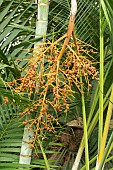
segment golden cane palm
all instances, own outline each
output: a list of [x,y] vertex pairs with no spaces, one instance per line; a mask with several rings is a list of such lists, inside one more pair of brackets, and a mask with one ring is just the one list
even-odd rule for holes
[[[36,4],[38,8],[37,10],[38,14],[36,20],[36,34],[35,32],[36,36],[34,37],[38,38],[41,38],[46,36],[47,30],[48,21],[49,5],[49,0],[39,0]],[[30,124],[26,124],[28,125],[25,125],[23,137],[22,144],[21,148],[20,157],[19,163],[22,164],[30,164],[31,162],[32,151],[33,149],[32,144],[33,146],[32,142],[34,134],[33,129],[31,128],[29,129]],[[34,54],[36,58],[37,56],[37,51],[39,51],[40,50],[38,46],[38,44],[40,44],[44,42],[41,40],[37,42],[36,41],[34,48]],[[26,115],[26,119],[28,119],[31,117],[27,116]]]
[[[8,166],[13,169],[19,167],[25,167],[26,169],[35,167],[40,169],[45,168],[49,169],[49,164],[45,152],[49,153],[45,148],[49,145],[44,141],[38,141],[45,161],[36,160],[33,156],[37,153],[32,152],[32,148],[29,150],[30,143],[25,144],[26,139],[33,135],[33,130],[25,129],[24,143],[22,145],[27,152],[26,147],[28,150],[29,154],[22,151],[21,156],[25,159],[21,159],[20,163],[25,163],[31,165],[18,165],[19,157],[22,140],[24,125],[20,126],[25,119],[18,117],[18,114],[23,112],[37,96],[31,96],[32,100],[27,98],[27,93],[23,98],[23,93],[14,93],[14,89],[11,89],[11,81],[15,78],[19,78],[22,71],[28,68],[29,57],[34,51],[34,54],[38,53],[39,48],[37,47],[41,40],[45,39],[47,27],[48,27],[48,32],[47,36],[48,42],[52,41],[53,42],[65,34],[67,30],[68,21],[70,13],[70,1],[66,0],[51,0],[50,2],[46,0],[40,0],[37,5],[35,1],[11,1],[1,0],[0,3],[1,10],[0,27],[0,43],[1,47],[0,52],[0,68],[1,72],[0,85],[1,102],[0,117],[0,129],[1,133],[0,150],[0,169],[7,169]],[[82,110],[85,116],[84,119],[84,127],[85,135],[82,141],[72,169],[85,169],[89,167],[92,169],[96,167],[97,169],[110,166],[109,162],[112,161],[112,134],[108,129],[111,115],[112,105],[112,73],[113,69],[112,54],[113,40],[112,42],[113,28],[112,20],[113,12],[113,4],[112,0],[100,1],[101,5],[101,17],[99,18],[100,6],[99,1],[87,0],[78,1],[77,13],[74,30],[76,37],[85,41],[82,45],[90,44],[97,49],[98,53],[94,54],[91,60],[97,63],[97,68],[100,74],[100,81],[92,80],[93,88],[87,93],[87,85],[83,94],[79,92],[76,87],[72,89],[76,91],[74,98],[74,102],[70,103],[69,98],[67,100],[71,106],[66,118],[62,113],[58,117],[61,123],[74,119],[73,115],[77,115],[82,116]],[[37,6],[39,15],[41,11],[44,21],[39,22],[40,18],[37,19]],[[73,161],[70,168],[68,165],[70,160],[68,157],[67,166],[62,167],[68,170],[72,168]],[[104,144],[106,147],[104,151],[101,148],[101,143],[103,143],[103,139],[105,139]],[[47,67],[48,65],[47,60],[45,60],[46,76],[48,73]],[[82,154],[85,146],[86,153],[86,160]],[[101,23],[100,28],[101,38],[99,34],[99,19]],[[52,99],[50,90],[47,97]],[[65,155],[65,150],[62,149],[61,155]],[[108,144],[106,139],[111,133],[111,138],[108,139]],[[98,160],[97,157],[97,146],[99,142],[98,151]],[[54,169],[59,169],[59,167],[52,165]],[[37,21],[37,28],[35,32],[36,19]],[[105,125],[105,129],[103,133],[103,130],[104,121]],[[91,154],[91,149],[94,145],[93,152]],[[99,131],[99,137],[95,132]],[[10,82],[7,87],[6,81]],[[67,51],[70,50],[70,46],[68,46]],[[81,78],[81,83],[85,80]],[[34,44],[35,42],[35,48],[33,52]],[[32,162],[30,157],[32,153]],[[91,46],[87,46],[88,50]],[[99,119],[99,127],[97,126]],[[63,57],[62,57],[61,64],[63,61]],[[70,101],[73,101],[73,96]],[[99,54],[99,47],[101,52]],[[104,120],[106,116],[106,123]],[[86,117],[87,119],[87,126],[86,124]],[[101,41],[99,46],[99,40]],[[63,51],[65,57],[65,51]],[[60,74],[61,78],[63,74]],[[101,106],[99,111],[99,105]],[[48,6],[49,8],[49,14],[48,11]],[[82,103],[81,100],[81,95],[82,97]],[[89,147],[87,144],[88,141]],[[71,44],[72,39],[70,41]],[[61,45],[60,40],[59,43]],[[47,137],[48,133],[46,133]],[[74,136],[75,140],[76,136]],[[37,155],[35,155],[36,159]],[[57,159],[56,163],[58,163]]]

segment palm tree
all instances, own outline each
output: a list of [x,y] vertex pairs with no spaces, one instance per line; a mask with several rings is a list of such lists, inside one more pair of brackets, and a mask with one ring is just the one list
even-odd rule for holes
[[[99,1],[87,0],[80,0],[78,3],[78,7],[74,31],[76,32],[76,37],[83,40],[87,43],[89,43],[96,48],[99,53],[99,47],[102,55],[96,54],[95,59],[97,63],[97,68],[100,72],[100,83],[94,80],[92,81],[93,87],[90,92],[84,95],[85,102],[81,102],[81,94],[77,93],[75,101],[72,104],[66,120],[67,122],[73,119],[72,113],[75,113],[82,117],[82,112],[81,105],[85,103],[85,106],[87,118],[87,125],[86,132],[88,128],[89,150],[89,162],[87,158],[84,164],[84,155],[82,156],[84,148],[84,136],[80,146],[73,168],[76,169],[86,169],[86,162],[88,167],[89,165],[91,169],[97,167],[97,169],[102,168],[104,163],[106,169],[110,169],[110,164],[112,161],[112,147],[110,147],[112,136],[110,129],[108,133],[108,127],[111,115],[112,103],[109,102],[112,100],[112,79],[111,75],[113,66],[112,57],[112,50],[113,44],[112,37],[112,22],[113,8],[111,0],[104,1],[100,1],[101,5],[101,10],[100,9]],[[8,87],[6,81],[11,81],[15,78],[20,77],[21,72],[28,62],[28,56],[32,55],[32,50],[30,51],[35,41],[37,47],[37,44],[42,38],[45,38],[46,30],[44,34],[37,33],[35,38],[35,15],[37,12],[37,6],[33,0],[29,2],[25,0],[21,1],[8,1],[2,0],[0,3],[1,10],[0,27],[0,43],[1,47],[0,52],[1,69],[0,88],[1,97],[0,122],[1,139],[0,144],[0,169],[7,169],[7,167],[13,169],[19,167],[24,167],[27,169],[31,167],[35,168],[47,168],[44,163],[48,164],[45,157],[45,162],[32,158],[32,162],[29,161],[30,165],[18,165],[22,138],[23,134],[24,126],[21,125],[25,118],[18,117],[18,114],[26,108],[32,102],[26,96],[22,97],[21,93],[13,93],[9,84]],[[53,39],[53,34],[56,40],[67,31],[68,19],[70,11],[70,1],[66,0],[51,0],[49,8],[49,13],[48,32],[47,36],[50,40]],[[105,125],[105,129],[103,134],[103,118],[107,115],[107,119]],[[106,145],[104,153],[100,146],[103,144],[103,138]],[[101,37],[99,34],[99,19],[102,24],[100,25]],[[106,142],[107,134],[111,136],[111,138],[108,138],[108,144]],[[42,142],[41,145],[47,146],[47,142]],[[48,152],[41,147],[44,156],[44,152]],[[104,55],[104,71],[103,68],[103,53]],[[64,155],[65,151],[63,150],[60,155]],[[96,127],[99,119],[99,128]],[[61,115],[59,118],[64,123]],[[98,105],[102,106],[101,107],[99,112]],[[67,169],[71,169],[71,167],[67,165]],[[100,10],[101,12],[101,17],[99,18]],[[30,131],[29,132],[24,134],[29,135]],[[98,151],[98,160],[97,157],[97,149]],[[97,132],[99,130],[99,138]],[[99,46],[99,40],[101,41]],[[102,46],[104,41],[104,47]],[[101,63],[99,68],[99,62]],[[68,160],[66,164],[69,164]],[[104,86],[103,83],[103,78],[104,80]],[[98,145],[99,140],[99,147]]]
[[[49,5],[49,1],[47,0],[39,0],[36,4],[38,7],[38,12],[36,24],[36,38],[38,38],[46,36],[48,20]],[[32,139],[34,135],[33,130],[32,128],[28,129],[30,125],[28,124],[26,125],[25,126],[24,131],[22,144],[21,148],[20,157],[19,163],[22,164],[30,164],[31,162],[31,157],[33,148],[32,147]],[[39,45],[42,41],[43,40],[36,42],[35,41],[34,54],[36,58],[37,56],[37,51],[41,49],[38,48],[38,43]],[[28,115],[26,118],[29,119]]]

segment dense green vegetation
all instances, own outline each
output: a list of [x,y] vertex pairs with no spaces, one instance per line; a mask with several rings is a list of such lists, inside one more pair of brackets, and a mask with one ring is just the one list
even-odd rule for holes
[[[0,90],[0,169],[6,170],[25,169],[54,169],[71,170],[112,169],[113,161],[113,135],[112,131],[113,127],[112,113],[113,107],[113,86],[112,84],[113,62],[113,0],[77,0],[77,12],[73,20],[70,16],[70,12],[74,1],[66,0],[39,0],[38,2],[35,0],[1,0],[0,3]],[[73,23],[75,20],[74,31],[73,28]]]

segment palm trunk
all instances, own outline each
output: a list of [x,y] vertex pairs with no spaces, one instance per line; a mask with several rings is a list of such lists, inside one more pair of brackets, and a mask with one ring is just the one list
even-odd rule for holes
[[31,160],[32,150],[31,145],[32,139],[34,132],[33,134],[33,130],[32,127],[29,131],[28,128],[29,125],[26,125],[24,129],[24,131],[22,143],[20,155],[19,163],[22,164],[30,164]]
[[[38,2],[37,1],[38,9],[38,14],[36,24],[36,35],[35,37],[37,38],[44,37],[46,36],[48,21],[49,3],[49,0],[37,0]],[[26,125],[24,129],[24,131],[22,143],[20,155],[20,158],[19,163],[22,164],[29,164],[31,163],[31,159],[32,151],[33,150],[31,146],[32,140],[33,135],[34,135],[32,127],[29,131],[28,128],[29,125]],[[34,53],[33,51],[34,55],[37,50],[39,51],[38,44],[42,43],[43,42],[42,40],[35,43],[34,48]]]
[[[36,36],[34,37],[38,38],[42,37],[44,38],[46,36],[48,21],[49,4],[49,0],[38,0],[38,14],[36,24]],[[38,44],[42,43],[44,41],[40,40],[42,41],[37,41],[39,42],[35,43],[34,49],[36,50],[37,48],[39,51],[38,46]]]

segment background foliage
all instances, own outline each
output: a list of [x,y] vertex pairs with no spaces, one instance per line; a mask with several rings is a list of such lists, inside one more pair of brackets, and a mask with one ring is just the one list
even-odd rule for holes
[[[64,124],[82,115],[82,109],[81,96],[76,87],[74,87],[77,92],[76,97],[73,103],[71,103],[69,113],[65,117],[65,118],[59,115],[61,126],[56,128],[56,135],[45,132],[47,140],[42,142],[44,150],[35,148],[32,157],[31,165],[18,165],[21,144],[23,135],[24,127],[21,123],[25,120],[18,115],[28,106],[31,101],[27,97],[27,95],[24,96],[20,93],[13,92],[11,87],[5,82],[14,80],[14,78],[19,78],[22,72],[32,55],[34,45],[32,45],[40,39],[35,39],[35,30],[37,10],[37,6],[33,0],[28,1],[24,0],[1,0],[0,5],[0,50],[0,123],[0,169],[15,169],[21,166],[25,169],[29,169],[38,168],[42,169],[46,168],[43,151],[50,159],[49,162],[51,164],[51,168],[57,169],[57,165],[62,166],[62,169],[71,169],[77,153],[72,151],[67,145],[58,138],[62,131],[70,134],[75,137],[75,141],[73,143],[77,142],[78,136],[73,133],[73,128],[68,127]],[[100,8],[99,5],[99,1],[91,0],[78,0],[78,8],[75,26],[75,32],[77,37],[96,48],[97,54],[94,55],[97,69],[99,72],[99,52],[100,44],[99,23],[100,19],[99,12]],[[113,33],[112,22],[113,8],[112,1],[108,0],[102,5],[105,5],[103,9],[104,15],[103,20],[105,20],[103,28],[104,32],[104,48],[105,52],[104,63],[104,118],[106,117],[110,94],[111,90],[113,65],[112,54],[113,47],[112,34]],[[91,161],[97,155],[98,145],[98,125],[97,127],[99,110],[98,111],[99,103],[99,82],[95,80],[91,82],[93,86],[89,93],[86,88],[85,101],[87,118],[90,119],[88,131],[89,141],[89,156]],[[47,38],[52,42],[53,38],[56,40],[63,35],[67,30],[70,11],[70,0],[51,0],[50,3],[48,29]],[[112,168],[112,146],[111,151],[106,161],[105,168],[109,169]],[[84,152],[78,169],[85,169],[85,164]],[[90,170],[94,168],[96,163],[96,159],[93,160],[90,166]],[[109,130],[108,138],[111,134],[111,130]],[[63,160],[64,156],[67,159]],[[38,142],[36,144],[37,147]]]

